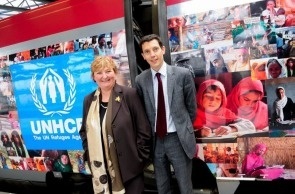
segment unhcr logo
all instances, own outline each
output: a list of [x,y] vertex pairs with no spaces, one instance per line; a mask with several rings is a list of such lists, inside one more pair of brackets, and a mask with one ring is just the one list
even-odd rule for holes
[[[55,114],[61,115],[70,113],[69,111],[72,109],[76,99],[76,84],[72,75],[68,69],[62,69],[69,83],[70,89],[68,98],[66,99],[65,85],[64,81],[61,76],[56,73],[55,71],[50,68],[48,68],[43,75],[39,82],[40,95],[36,94],[36,79],[37,74],[33,74],[31,81],[30,89],[34,103],[38,110],[44,114],[42,115],[48,115],[52,116]],[[63,109],[59,110],[49,111],[46,106],[49,102],[51,104],[60,103],[64,103]],[[41,102],[38,97],[41,96]]]

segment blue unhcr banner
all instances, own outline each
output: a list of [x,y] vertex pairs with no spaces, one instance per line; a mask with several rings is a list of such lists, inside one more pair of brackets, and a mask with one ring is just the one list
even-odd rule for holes
[[93,49],[81,51],[37,60],[32,60],[28,62],[15,64],[10,66],[14,90],[22,135],[28,149],[82,149],[80,137],[78,133],[82,122],[82,109],[84,96],[96,89],[96,85],[91,78],[90,73],[90,65],[94,57]]

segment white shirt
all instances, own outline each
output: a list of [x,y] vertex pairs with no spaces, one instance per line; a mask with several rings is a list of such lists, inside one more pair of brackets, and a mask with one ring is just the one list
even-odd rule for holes
[[[162,66],[159,70],[158,72],[157,72],[152,69],[150,70],[152,71],[153,83],[154,94],[156,111],[156,117],[155,122],[157,118],[158,94],[158,80],[156,76],[156,73],[160,73],[161,75],[162,82],[163,86],[164,97],[165,103],[166,119],[167,125],[167,133],[177,132],[176,131],[176,129],[170,113],[170,108],[168,103],[167,80],[167,64],[164,62]],[[154,127],[156,132],[156,121]]]

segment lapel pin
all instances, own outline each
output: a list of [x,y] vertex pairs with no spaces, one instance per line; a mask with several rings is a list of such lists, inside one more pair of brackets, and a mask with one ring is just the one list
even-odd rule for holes
[[119,96],[118,95],[115,99],[116,102],[120,102],[121,100]]

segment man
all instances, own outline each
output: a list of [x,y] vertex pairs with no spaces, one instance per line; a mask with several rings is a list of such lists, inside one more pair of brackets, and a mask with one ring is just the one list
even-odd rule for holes
[[98,39],[98,47],[95,48],[98,50],[98,55],[103,56],[107,55],[106,54],[105,49],[106,49],[105,46],[106,48],[105,34],[101,34]]
[[[141,53],[143,57],[150,65],[150,69],[146,70],[136,77],[136,87],[139,94],[143,99],[148,117],[153,130],[153,139],[154,149],[153,157],[158,193],[161,194],[171,194],[170,175],[171,177],[170,167],[170,163],[172,164],[181,194],[193,194],[191,178],[192,166],[192,159],[196,151],[194,131],[192,123],[195,117],[196,103],[196,94],[194,81],[189,70],[185,68],[172,66],[168,65],[164,60],[165,48],[159,36],[152,34],[143,37],[140,42]],[[166,114],[160,121],[166,123],[166,132],[164,136],[160,137],[160,127],[157,127],[157,118],[158,100],[158,86],[163,84],[165,110]],[[156,73],[160,73],[160,78],[156,77]],[[162,82],[158,81],[161,77]]]

